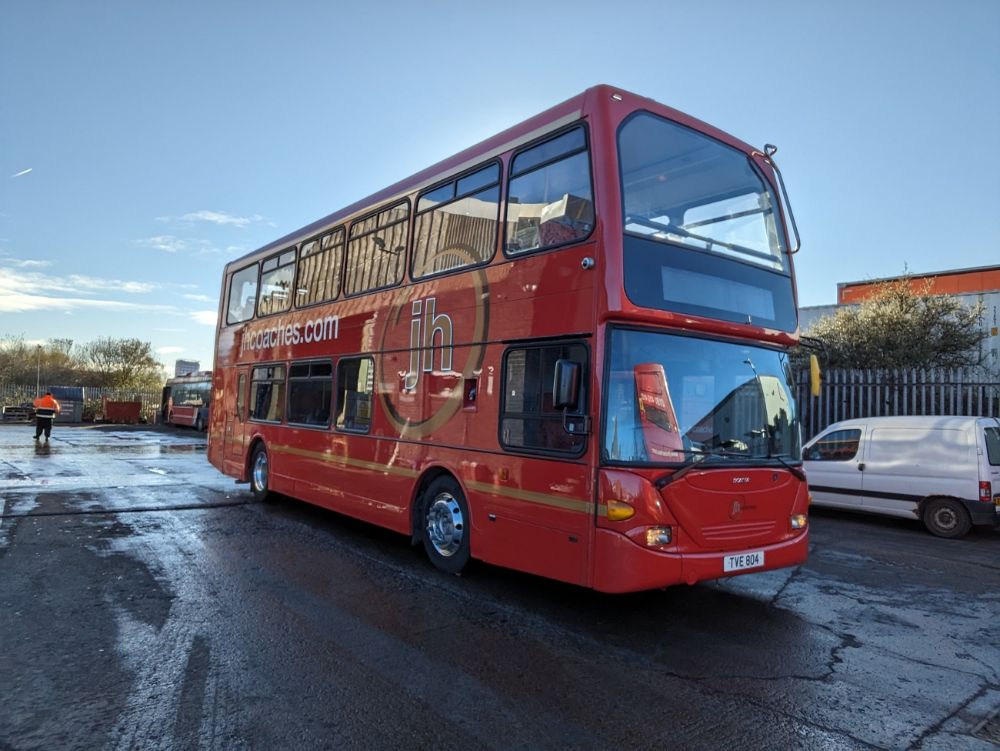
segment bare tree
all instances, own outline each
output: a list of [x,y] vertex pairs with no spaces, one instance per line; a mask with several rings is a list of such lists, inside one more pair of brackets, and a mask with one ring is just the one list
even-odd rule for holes
[[165,377],[161,364],[156,360],[150,343],[135,339],[99,338],[79,348],[79,361],[87,373],[88,385],[141,390],[160,388]]
[[34,344],[25,342],[23,336],[0,336],[0,383],[35,384],[36,377],[46,385],[58,384],[63,385],[78,385],[79,375],[77,364],[75,360],[73,341],[69,339],[55,339],[43,344]]

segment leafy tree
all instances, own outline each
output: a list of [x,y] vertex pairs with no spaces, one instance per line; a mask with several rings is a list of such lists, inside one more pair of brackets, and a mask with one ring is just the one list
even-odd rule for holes
[[154,390],[161,387],[165,379],[163,368],[154,356],[151,344],[137,339],[100,338],[80,347],[78,356],[81,365],[86,371],[85,380],[87,385],[139,390]]
[[822,350],[821,358],[824,367],[897,369],[902,368],[961,367],[981,364],[984,356],[979,347],[986,335],[981,326],[983,305],[968,307],[953,296],[930,296],[931,279],[917,285],[907,275],[901,279],[879,283],[870,298],[856,306],[842,308],[833,315],[818,320],[803,335],[818,340]]

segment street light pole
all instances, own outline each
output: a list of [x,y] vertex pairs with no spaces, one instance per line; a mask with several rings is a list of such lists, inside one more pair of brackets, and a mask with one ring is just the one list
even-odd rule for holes
[[36,346],[36,397],[40,396],[40,359],[42,348],[41,343]]

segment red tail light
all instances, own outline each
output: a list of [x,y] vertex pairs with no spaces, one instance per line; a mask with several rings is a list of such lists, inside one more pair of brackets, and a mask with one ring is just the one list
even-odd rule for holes
[[992,502],[992,490],[990,481],[981,481],[979,484],[979,500],[982,502]]

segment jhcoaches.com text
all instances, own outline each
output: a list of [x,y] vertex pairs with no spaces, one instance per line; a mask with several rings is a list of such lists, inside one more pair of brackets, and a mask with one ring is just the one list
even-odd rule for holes
[[339,316],[326,316],[302,323],[285,323],[279,319],[275,324],[264,328],[249,327],[244,331],[241,342],[241,352],[267,349],[279,346],[325,341],[339,338]]

